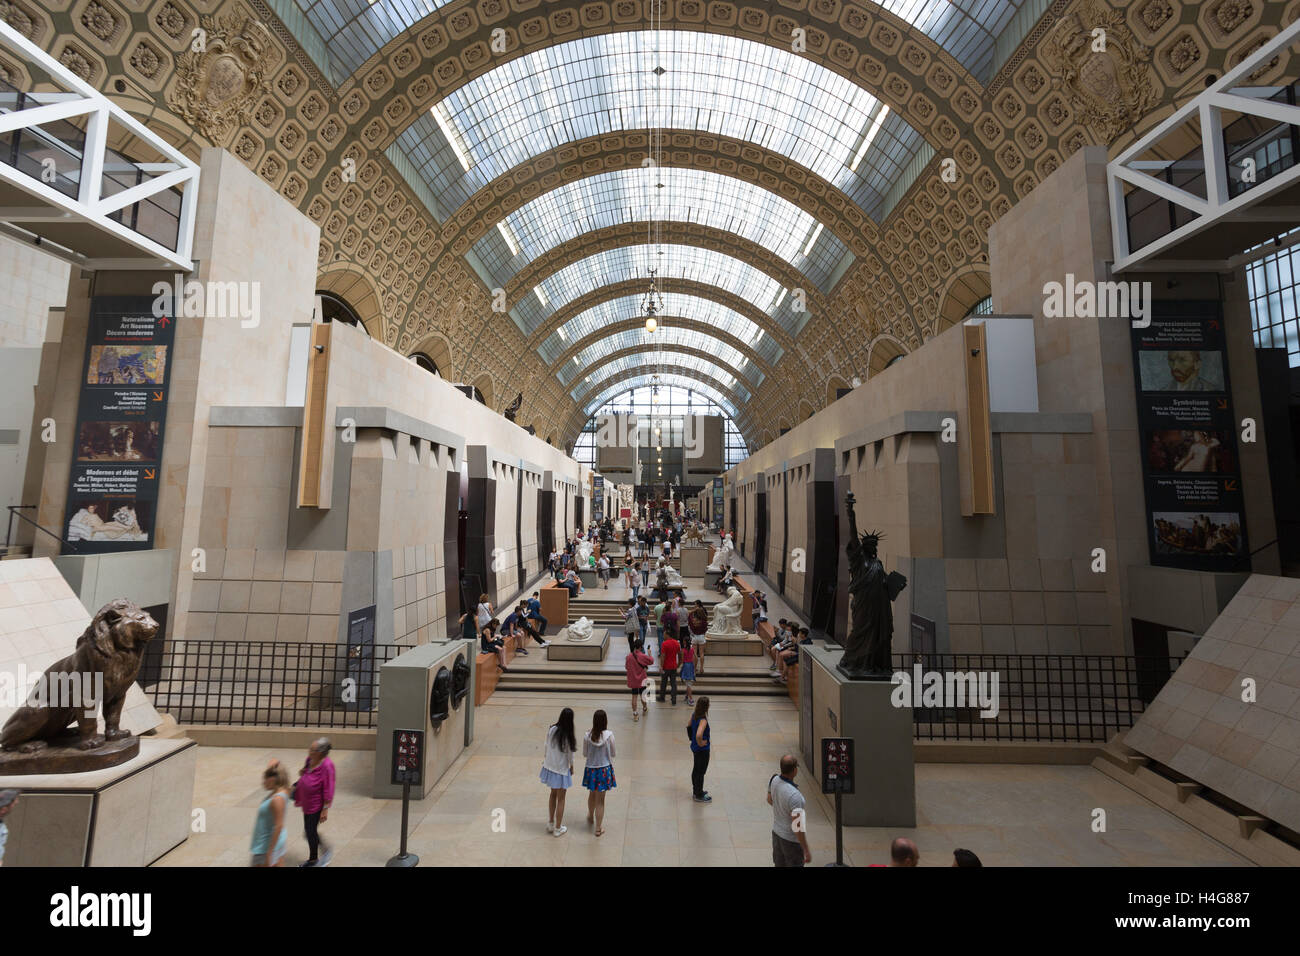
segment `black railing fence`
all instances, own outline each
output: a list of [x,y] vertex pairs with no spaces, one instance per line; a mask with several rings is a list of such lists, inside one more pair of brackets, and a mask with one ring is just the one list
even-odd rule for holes
[[915,738],[921,740],[1029,741],[1040,742],[1105,742],[1117,731],[1131,727],[1179,664],[1182,658],[1105,655],[995,654],[929,654],[905,653],[893,655],[895,670],[907,673],[914,712]]
[[[1140,658],[1121,656],[896,653],[894,668],[909,675],[908,695],[914,704],[915,737],[920,740],[1104,742],[1117,731],[1131,726],[1180,662],[1175,658]],[[354,728],[374,728],[377,724],[379,669],[410,647],[391,644],[333,644],[300,642],[187,640],[169,640],[139,679],[158,711],[172,714],[180,724]],[[933,698],[936,679],[944,697]],[[981,717],[981,710],[996,711],[996,715]]]
[[379,671],[383,664],[411,648],[392,644],[345,644],[298,642],[190,640],[167,640],[156,665],[139,679],[158,712],[170,713],[181,724],[363,728],[376,727]]

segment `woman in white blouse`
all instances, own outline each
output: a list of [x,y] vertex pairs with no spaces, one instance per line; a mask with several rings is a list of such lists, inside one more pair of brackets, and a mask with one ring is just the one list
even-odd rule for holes
[[614,734],[607,729],[607,716],[604,710],[597,710],[594,715],[592,729],[584,736],[583,750],[586,761],[582,783],[589,791],[587,823],[595,825],[595,836],[600,837],[604,832],[603,823],[606,791],[616,788],[612,759],[615,755]]
[[550,787],[548,832],[558,837],[568,831],[562,822],[564,813],[567,790],[572,784],[573,763],[576,746],[573,710],[568,707],[564,707],[556,723],[549,728],[545,744],[545,755],[540,777],[543,783]]

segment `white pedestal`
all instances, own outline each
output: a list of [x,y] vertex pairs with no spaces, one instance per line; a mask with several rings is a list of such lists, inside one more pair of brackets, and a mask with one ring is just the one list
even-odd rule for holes
[[5,868],[27,866],[147,866],[187,839],[190,829],[197,746],[193,739],[142,737],[139,756],[123,764],[102,770],[68,774],[40,774],[0,777],[0,789],[13,787],[23,791],[17,804],[6,820],[10,830],[4,860]]

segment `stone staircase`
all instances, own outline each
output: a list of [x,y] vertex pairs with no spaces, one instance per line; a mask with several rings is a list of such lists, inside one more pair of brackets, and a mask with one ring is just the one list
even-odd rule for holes
[[[547,661],[543,650],[531,647],[529,656],[516,656],[511,662],[509,672],[501,676],[494,693],[628,695],[623,663],[627,650],[622,615],[627,600],[594,595],[589,588],[586,594],[570,602],[570,623],[586,616],[596,627],[610,630],[610,644],[604,662]],[[768,658],[730,656],[706,657],[705,673],[693,684],[696,695],[788,699],[787,687],[771,679],[767,670]],[[651,668],[651,676],[658,682],[657,668]],[[710,607],[717,602],[705,600],[705,606]],[[681,697],[679,680],[679,707]]]

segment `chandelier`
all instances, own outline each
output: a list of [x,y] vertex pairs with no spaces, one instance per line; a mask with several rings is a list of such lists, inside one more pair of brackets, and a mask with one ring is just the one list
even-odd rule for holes
[[648,269],[650,278],[649,285],[642,298],[641,305],[641,311],[646,316],[645,323],[646,332],[654,333],[658,326],[657,315],[664,310],[664,299],[662,293],[658,290],[656,276],[658,269]]

